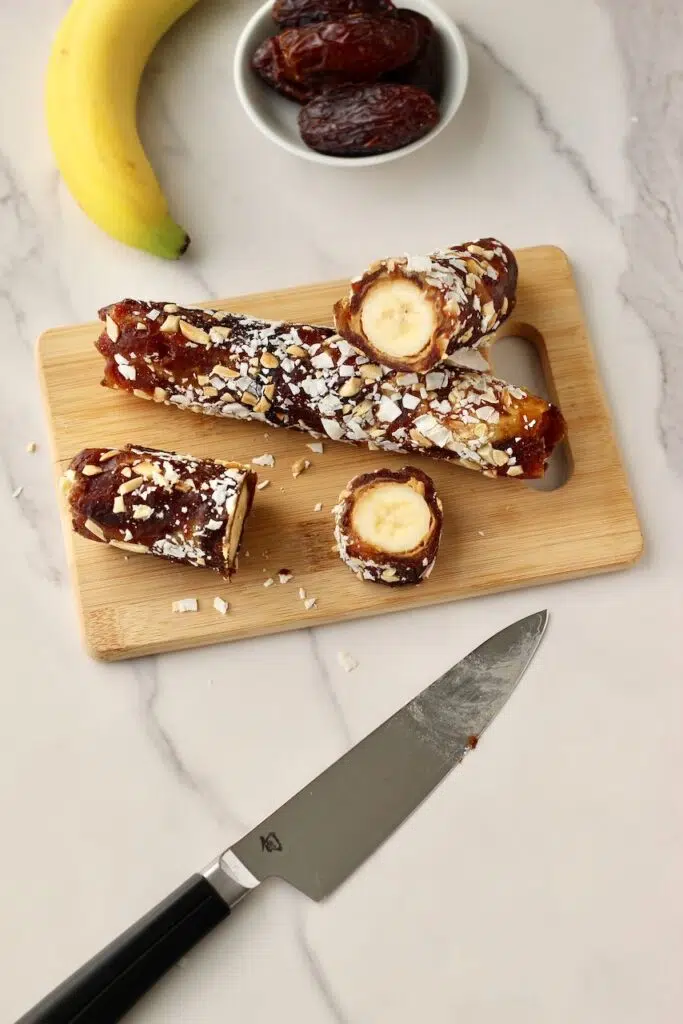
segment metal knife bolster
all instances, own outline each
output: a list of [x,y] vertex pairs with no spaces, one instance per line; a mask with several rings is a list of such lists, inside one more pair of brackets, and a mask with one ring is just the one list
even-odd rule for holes
[[253,875],[231,851],[227,849],[202,870],[201,874],[231,910],[247,893],[260,884],[259,880]]

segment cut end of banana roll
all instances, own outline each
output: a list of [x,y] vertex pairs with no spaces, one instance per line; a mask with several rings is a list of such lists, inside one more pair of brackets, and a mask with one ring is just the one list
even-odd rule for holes
[[210,568],[229,578],[235,570],[243,529],[253,501],[257,477],[249,467],[235,462],[205,459],[134,445],[127,445],[120,449],[89,448],[76,455],[62,478],[62,490],[67,501],[74,531],[85,538],[132,553],[149,554],[194,566]]
[[381,469],[354,477],[342,492],[333,511],[335,518],[335,535],[341,559],[362,579],[393,586],[417,583],[428,577],[434,566],[442,531],[442,505],[431,478],[419,469],[408,466],[399,470]]
[[351,283],[350,292],[335,305],[336,330],[343,339],[374,360],[393,369],[425,373],[457,350],[473,350],[500,326],[514,308],[517,279],[517,264],[511,249],[494,239],[489,238],[430,253],[426,256],[409,256],[378,261]]
[[335,305],[336,326],[340,336],[361,352],[382,365],[405,371],[425,372],[444,358],[448,339],[440,328],[437,306],[427,289],[394,269],[389,275],[379,277],[357,295],[343,299]]
[[226,576],[232,575],[237,566],[237,558],[246,519],[250,511],[253,500],[256,481],[256,474],[249,470],[249,477],[245,476],[243,485],[238,488],[235,504],[234,513],[227,521],[223,542],[223,554]]

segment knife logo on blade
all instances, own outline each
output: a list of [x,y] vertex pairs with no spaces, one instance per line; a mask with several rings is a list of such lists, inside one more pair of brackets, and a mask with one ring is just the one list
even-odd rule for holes
[[270,853],[275,852],[282,852],[283,848],[282,844],[276,833],[271,831],[266,836],[260,835],[261,848],[262,850]]

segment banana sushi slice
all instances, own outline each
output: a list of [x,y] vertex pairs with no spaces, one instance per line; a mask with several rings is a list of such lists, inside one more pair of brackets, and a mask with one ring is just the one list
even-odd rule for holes
[[249,467],[236,463],[179,455],[175,453],[129,445],[121,449],[89,448],[76,455],[62,478],[62,490],[67,499],[74,531],[86,538],[134,553],[146,553],[194,566],[212,568],[228,579],[234,573],[243,527],[252,505],[257,477]]
[[435,563],[442,530],[442,505],[431,478],[419,469],[407,466],[397,471],[384,468],[354,477],[342,492],[333,511],[335,519],[335,537],[341,558],[361,579],[393,586],[418,583],[429,576]]
[[335,305],[336,328],[342,338],[372,359],[394,369],[424,373],[460,349],[475,349],[504,322],[514,308],[518,273],[515,256],[507,246],[492,237],[423,255],[385,259],[372,264],[366,272],[352,281],[349,293]]

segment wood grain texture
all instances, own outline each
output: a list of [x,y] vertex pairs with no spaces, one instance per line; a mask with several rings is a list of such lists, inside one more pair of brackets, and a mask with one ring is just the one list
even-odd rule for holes
[[[46,331],[38,341],[38,364],[50,422],[57,477],[77,451],[86,446],[120,446],[129,442],[201,456],[246,461],[269,451],[277,458],[274,469],[258,468],[260,479],[270,479],[270,486],[257,493],[254,510],[246,528],[239,571],[230,585],[209,571],[179,566],[148,556],[130,556],[72,534],[65,506],[60,506],[86,645],[95,658],[117,659],[191,647],[427,605],[475,595],[602,572],[631,565],[642,552],[642,536],[615,440],[569,263],[563,251],[549,246],[518,251],[520,279],[516,312],[498,334],[526,336],[538,345],[557,401],[568,422],[571,475],[566,485],[547,493],[513,480],[491,480],[443,462],[374,453],[324,440],[325,454],[315,455],[305,445],[313,439],[299,432],[201,416],[154,405],[100,387],[102,360],[92,345],[101,327],[95,323]],[[445,507],[444,537],[432,577],[418,587],[395,589],[358,581],[333,551],[331,508],[350,476],[383,465],[399,466],[412,461],[433,476]],[[269,318],[329,324],[334,301],[345,291],[344,281],[215,301],[212,306]],[[201,610],[195,614],[172,614],[173,600],[197,596]],[[311,459],[311,469],[294,480],[290,467],[301,456]],[[300,586],[317,599],[317,607],[307,612],[297,594]],[[211,605],[218,594],[231,603],[229,614],[221,617]],[[277,583],[277,570],[288,568],[295,578],[285,586]],[[275,575],[276,585],[264,589],[263,581]]]

